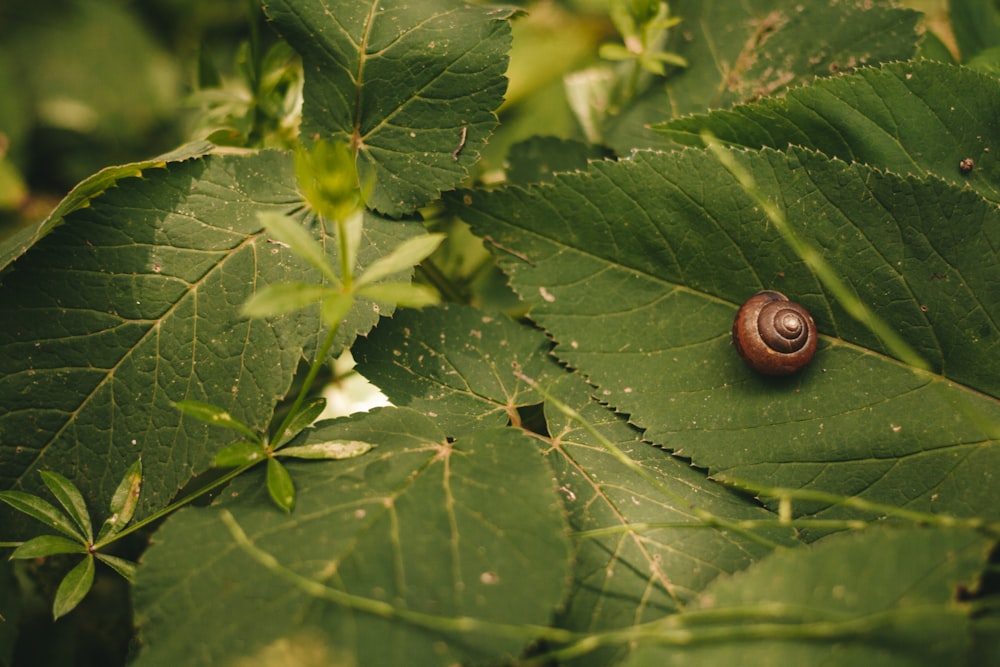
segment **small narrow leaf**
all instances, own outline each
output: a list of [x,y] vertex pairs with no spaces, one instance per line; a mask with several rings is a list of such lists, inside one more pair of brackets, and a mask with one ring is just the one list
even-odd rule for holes
[[258,213],[258,219],[266,228],[269,234],[279,241],[288,245],[291,251],[306,261],[324,275],[330,282],[339,287],[341,282],[334,272],[321,245],[312,236],[301,223],[285,215],[271,211]]
[[76,553],[86,553],[86,547],[82,544],[60,536],[50,535],[43,535],[27,541],[16,548],[10,556],[11,559],[26,559],[42,557],[59,554]]
[[88,554],[84,559],[67,574],[59,585],[53,604],[53,618],[56,620],[72,611],[83,599],[89,591],[93,583],[95,569],[93,556]]
[[265,454],[264,446],[260,442],[246,441],[244,440],[233,443],[225,447],[216,454],[213,461],[213,466],[219,468],[235,467],[252,463],[261,459]]
[[319,397],[307,402],[303,405],[292,419],[285,431],[279,437],[275,449],[280,447],[291,440],[316,420],[326,407],[326,398]]
[[233,430],[243,434],[258,442],[260,438],[250,427],[231,416],[228,412],[218,406],[191,400],[185,400],[174,403],[175,407],[185,414],[204,422]]
[[249,317],[265,318],[279,315],[312,305],[337,292],[323,285],[295,282],[270,285],[263,288],[253,295],[244,305],[242,310],[243,314]]
[[359,288],[372,283],[382,278],[410,269],[434,252],[444,238],[444,234],[427,234],[406,240],[392,250],[389,254],[378,259],[367,268],[358,279],[355,285]]
[[284,448],[275,455],[304,459],[342,460],[357,457],[369,451],[375,446],[371,443],[362,441],[327,441],[329,442],[316,443]]
[[93,541],[93,531],[91,519],[83,496],[73,483],[59,473],[48,471],[40,471],[44,483],[80,529],[88,542]]
[[380,302],[392,303],[400,307],[419,308],[440,303],[440,295],[433,289],[425,285],[406,283],[391,282],[370,285],[360,290],[363,295]]
[[339,325],[349,313],[354,303],[354,297],[350,295],[337,292],[333,292],[330,296],[323,301],[320,314],[323,322],[330,327]]
[[38,496],[18,491],[11,490],[0,492],[0,500],[6,503],[13,508],[28,515],[82,543],[87,541],[86,537],[82,535],[68,518],[54,506]]
[[136,568],[136,563],[117,557],[101,553],[96,553],[95,557],[113,569],[131,584],[133,582]]
[[133,517],[141,491],[142,477],[141,457],[127,470],[113,496],[109,506],[109,516],[105,521],[98,536],[98,542],[117,533],[129,523]]
[[295,490],[290,476],[286,468],[274,458],[269,458],[267,465],[267,488],[272,499],[279,507],[287,512],[291,511],[295,502]]

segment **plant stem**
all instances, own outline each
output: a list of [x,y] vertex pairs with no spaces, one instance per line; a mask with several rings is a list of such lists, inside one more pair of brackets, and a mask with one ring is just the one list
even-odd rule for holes
[[322,368],[335,340],[336,335],[339,329],[339,323],[331,326],[323,343],[307,374],[294,403],[282,421],[274,436],[275,441],[280,440],[280,434],[284,433],[297,414],[309,392],[317,376]]

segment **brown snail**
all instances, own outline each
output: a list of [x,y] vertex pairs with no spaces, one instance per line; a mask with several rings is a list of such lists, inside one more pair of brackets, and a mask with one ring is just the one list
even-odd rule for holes
[[815,352],[817,344],[817,333],[815,324],[809,313],[800,305],[790,301],[781,293],[774,291],[762,291],[747,300],[739,310],[733,323],[733,341],[738,353],[751,369],[766,375],[784,375],[795,373],[809,363]]

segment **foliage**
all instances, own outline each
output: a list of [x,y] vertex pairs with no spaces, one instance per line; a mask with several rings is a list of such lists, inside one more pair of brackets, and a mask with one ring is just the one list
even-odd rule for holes
[[[106,168],[83,181],[47,216],[0,239],[0,534],[16,559],[60,564],[57,573],[0,568],[0,665],[11,661],[33,578],[55,617],[78,618],[104,562],[130,579],[138,665],[295,664],[763,664],[984,664],[998,660],[997,558],[1000,452],[1000,219],[1000,83],[991,64],[1000,34],[979,23],[998,14],[986,0],[953,11],[953,55],[974,68],[944,61],[946,43],[924,34],[921,14],[881,2],[615,2],[610,16],[592,17],[580,6],[504,8],[442,0],[374,3],[266,0],[262,7],[281,40],[265,38],[255,21],[235,80],[202,72],[190,142],[158,157]],[[732,351],[728,335],[739,303],[764,288],[780,290],[810,309],[822,337],[815,362],[792,378],[755,377]],[[545,12],[561,12],[592,60],[540,71],[503,107],[508,54],[545,53]],[[393,405],[327,420],[318,384],[345,350]],[[95,537],[90,511],[111,510]],[[127,559],[127,535],[142,542]]]

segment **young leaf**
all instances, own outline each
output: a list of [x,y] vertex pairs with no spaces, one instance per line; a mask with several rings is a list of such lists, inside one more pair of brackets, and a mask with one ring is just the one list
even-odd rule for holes
[[58,587],[53,604],[53,619],[57,620],[71,611],[80,603],[89,591],[93,583],[95,569],[93,556],[89,554],[66,575]]
[[174,403],[175,407],[185,414],[204,422],[233,430],[245,435],[254,440],[260,441],[260,436],[248,426],[235,418],[225,410],[217,406],[197,401],[185,400]]
[[59,473],[48,471],[40,471],[44,483],[80,529],[88,542],[93,542],[93,532],[91,519],[83,496],[73,483]]
[[38,496],[14,490],[0,492],[0,500],[17,510],[35,518],[48,526],[56,529],[82,543],[86,543],[89,539],[82,535],[69,519],[54,506]]
[[323,299],[331,294],[339,293],[326,286],[306,283],[297,282],[270,285],[266,286],[253,295],[243,306],[243,313],[249,317],[258,317],[262,318],[271,317],[309,306]]
[[236,467],[255,462],[261,459],[265,454],[265,449],[262,443],[253,441],[247,441],[243,440],[231,444],[216,453],[213,463],[213,467],[221,468]]
[[126,472],[112,497],[109,508],[110,513],[103,525],[97,538],[98,542],[116,534],[130,522],[134,515],[138,502],[141,490],[142,478],[142,466],[140,457]]
[[277,240],[288,245],[290,250],[323,274],[333,285],[339,287],[342,283],[335,273],[323,248],[320,244],[307,230],[300,221],[295,220],[286,215],[271,211],[266,211],[258,214],[258,218],[270,234]]
[[10,559],[28,559],[59,554],[78,553],[87,553],[86,547],[80,543],[56,535],[42,535],[29,540],[23,543],[10,555]]
[[356,281],[357,288],[373,283],[382,278],[411,269],[435,251],[445,237],[443,234],[427,234],[406,240],[397,246],[387,255],[378,259],[369,266]]
[[93,555],[101,561],[113,569],[131,584],[133,582],[136,568],[136,563],[117,557],[98,552]]
[[361,289],[360,293],[376,301],[394,304],[401,307],[420,308],[440,303],[440,297],[437,291],[427,286],[418,284],[392,282],[370,285]]
[[352,440],[350,441],[328,441],[284,448],[275,454],[279,456],[306,459],[340,460],[357,457],[371,450],[376,445],[362,441]]
[[268,459],[267,466],[267,486],[270,497],[283,510],[290,512],[294,506],[295,500],[295,491],[293,483],[287,469],[273,457]]
[[316,419],[322,413],[326,406],[326,399],[322,397],[318,397],[307,402],[301,406],[299,410],[289,424],[284,433],[279,435],[275,449],[279,448],[299,434],[303,430],[312,424]]

